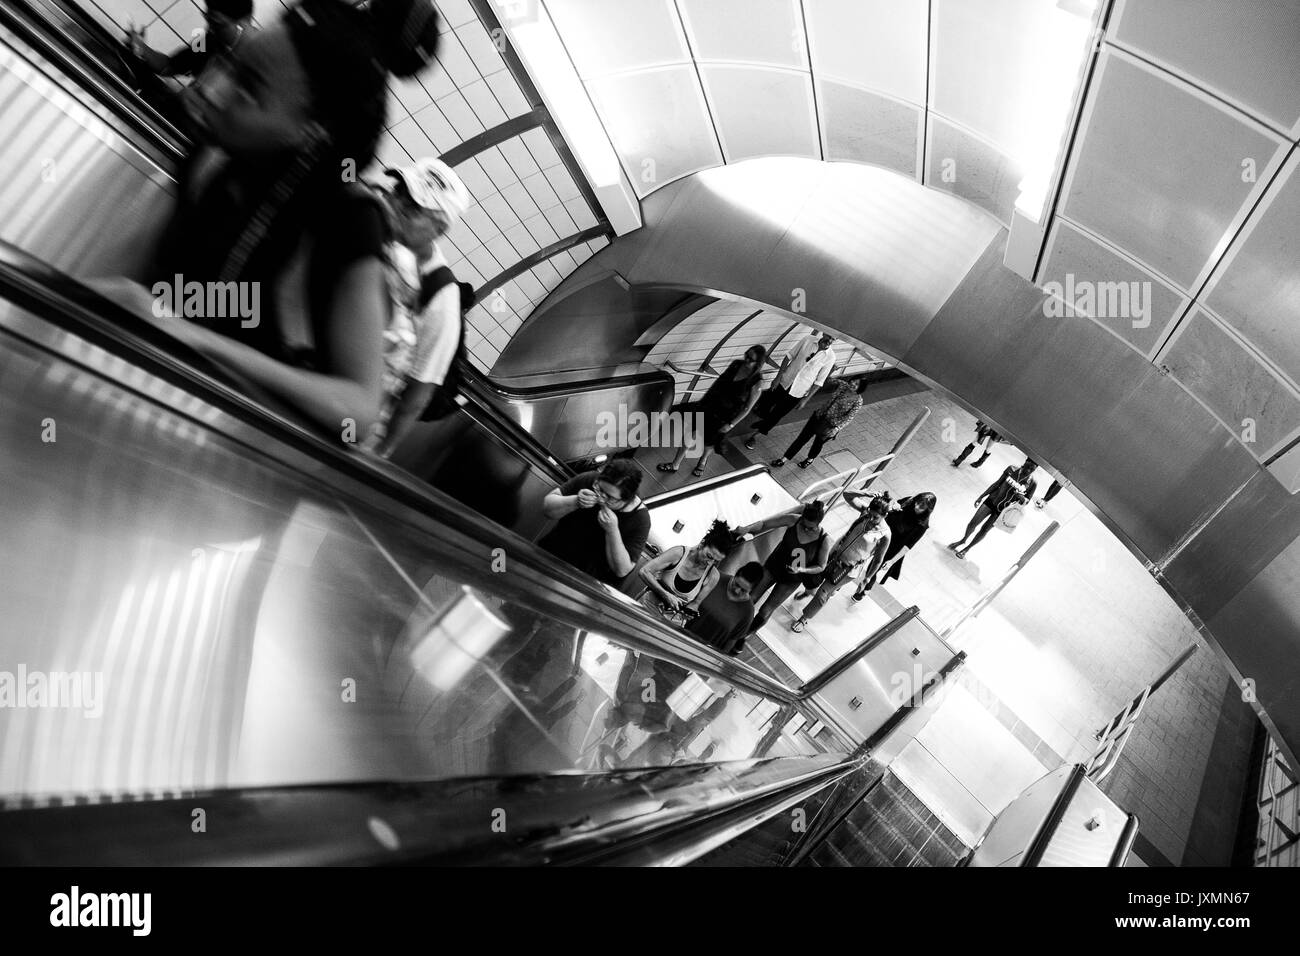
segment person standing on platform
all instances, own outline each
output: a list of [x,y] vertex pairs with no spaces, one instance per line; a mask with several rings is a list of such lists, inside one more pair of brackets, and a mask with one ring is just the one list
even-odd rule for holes
[[791,349],[768,390],[764,393],[758,421],[744,444],[747,449],[755,449],[758,434],[767,435],[773,427],[794,410],[804,404],[826,381],[835,363],[832,347],[834,340],[832,336],[814,331]]
[[873,584],[874,576],[882,565],[891,535],[889,527],[884,519],[890,508],[890,498],[887,492],[876,495],[865,492],[845,492],[844,501],[862,512],[832,549],[827,567],[815,595],[792,625],[792,631],[802,632],[813,617],[817,615],[838,589],[851,578],[858,577],[860,582],[853,596],[853,601],[860,602]]
[[756,603],[767,592],[767,598],[754,618],[750,629],[752,633],[761,629],[771,616],[800,586],[815,587],[829,559],[831,538],[821,526],[825,513],[825,503],[820,500],[811,500],[800,512],[781,514],[740,529],[739,534],[756,535],[773,528],[785,526],[787,530],[764,564],[764,577],[753,593]]
[[[1030,458],[1017,468],[1007,467],[999,478],[984,491],[975,501],[977,509],[961,539],[946,546],[959,557],[964,559],[969,551],[984,538],[1003,512],[1014,504],[1026,504],[1034,495],[1037,485],[1031,478],[1037,466]],[[970,543],[961,546],[968,538]]]
[[799,467],[805,469],[820,455],[826,442],[833,440],[844,426],[851,422],[863,405],[863,395],[868,385],[868,380],[864,378],[856,382],[842,381],[828,404],[810,416],[801,432],[786,450],[781,457],[772,461],[773,467],[781,467],[791,458],[811,439],[812,444],[808,457],[799,462]]
[[[733,361],[714,382],[700,401],[682,406],[686,414],[703,414],[703,454],[691,474],[696,477],[703,476],[707,463],[713,452],[721,450],[721,446],[733,428],[748,415],[758,398],[762,384],[762,370],[766,355],[765,347],[755,345],[746,350],[744,358]],[[657,469],[662,472],[677,472],[686,456],[689,449],[684,446],[676,452],[673,461],[658,464]]]
[[978,469],[990,456],[992,445],[1002,440],[1000,435],[992,428],[982,421],[976,421],[976,436],[952,462],[952,467],[957,467],[978,447],[981,451],[981,456],[975,461],[970,466]]

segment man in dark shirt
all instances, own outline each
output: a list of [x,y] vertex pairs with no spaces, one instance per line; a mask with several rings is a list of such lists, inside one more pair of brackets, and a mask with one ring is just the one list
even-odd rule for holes
[[751,599],[752,590],[764,576],[763,566],[757,562],[750,562],[739,569],[734,576],[723,575],[701,604],[699,614],[686,626],[686,630],[706,644],[727,655],[736,656],[742,649],[756,610]]
[[[948,548],[960,558],[965,558],[970,549],[981,541],[1004,511],[1013,504],[1026,504],[1034,495],[1038,484],[1030,478],[1038,466],[1029,458],[1018,468],[1007,467],[999,478],[974,500],[978,509],[969,524],[962,538],[949,544]],[[960,547],[979,527],[978,531],[965,547]]]
[[543,512],[549,518],[556,519],[556,526],[539,541],[541,547],[577,568],[610,585],[617,586],[632,570],[647,540],[651,525],[649,513],[637,495],[642,474],[636,465],[626,459],[613,459],[597,470],[579,474],[548,494],[543,501]]

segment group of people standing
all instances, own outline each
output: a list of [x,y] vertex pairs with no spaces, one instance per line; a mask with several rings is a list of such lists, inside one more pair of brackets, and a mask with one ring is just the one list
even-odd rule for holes
[[[758,435],[766,435],[785,418],[802,407],[822,388],[835,366],[834,339],[830,335],[812,331],[788,351],[767,390],[763,388],[763,370],[768,354],[762,346],[751,346],[740,359],[734,360],[720,375],[698,370],[692,374],[715,379],[701,399],[684,404],[682,412],[702,414],[704,452],[691,474],[702,477],[713,453],[721,451],[722,444],[751,412],[757,416],[743,443],[747,449],[755,449]],[[811,441],[810,453],[798,465],[807,468],[861,409],[868,380],[841,381],[828,403],[810,416],[802,430],[781,456],[771,462],[774,467],[782,467]],[[689,449],[680,447],[672,461],[657,465],[661,472],[677,472],[685,459]]]

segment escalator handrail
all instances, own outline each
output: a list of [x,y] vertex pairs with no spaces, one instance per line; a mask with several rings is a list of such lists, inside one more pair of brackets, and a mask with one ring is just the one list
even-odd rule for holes
[[[443,493],[386,462],[344,448],[248,399],[229,384],[176,355],[192,355],[162,330],[9,243],[0,240],[0,296],[24,308],[52,326],[86,340],[224,412],[260,436],[256,448],[244,441],[251,454],[272,456],[274,443],[306,457],[321,467],[316,478],[349,479],[347,496],[366,495],[365,504],[386,507],[399,503],[427,520],[491,547],[508,546],[515,578],[546,589],[551,604],[595,620],[601,632],[614,625],[619,642],[781,704],[797,704],[799,693],[774,678],[720,653],[674,628],[636,602],[593,581],[540,549],[536,544],[466,508]],[[191,410],[172,408],[177,415],[193,418]],[[211,422],[200,422],[203,428],[215,428]]]
[[182,160],[189,144],[188,138],[144,100],[142,96],[96,55],[91,46],[103,47],[111,42],[100,25],[88,20],[84,12],[60,0],[48,0],[47,4],[34,0],[7,0],[0,8],[0,22],[72,80],[92,99],[112,112],[129,127],[134,144],[162,164],[175,165]]
[[[222,789],[159,799],[21,807],[0,812],[0,865],[411,865],[682,865],[842,780],[863,765],[865,754],[854,754],[772,758],[603,772]],[[240,820],[239,827],[222,827],[208,839],[195,841],[187,828],[170,825],[200,803],[214,818]],[[504,810],[508,835],[483,824]]]

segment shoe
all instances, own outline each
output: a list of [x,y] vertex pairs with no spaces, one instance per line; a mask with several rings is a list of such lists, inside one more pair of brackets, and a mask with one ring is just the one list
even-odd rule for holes
[[807,623],[804,618],[800,617],[792,623],[791,628],[793,632],[800,633],[804,631]]
[[802,469],[806,469],[812,464],[813,460],[811,459],[806,459],[798,463],[798,467]]
[[1041,510],[1045,507],[1045,502],[1041,499],[1037,499],[1034,503],[1036,509]]
[[966,560],[967,553],[965,549],[961,550],[958,550],[954,552],[957,558],[962,560]]
[[754,450],[756,447],[756,437],[751,437],[744,442],[744,447],[749,450]]
[[692,470],[691,474],[696,477],[702,477],[705,473],[704,466],[697,466]]
[[865,593],[857,592],[853,592],[851,599],[854,603],[859,603],[866,597]]
[[771,467],[782,467],[787,463],[787,459],[783,457],[775,459],[771,462]]
[[661,472],[674,473],[679,469],[670,463],[666,462],[657,465],[657,470]]
[[960,460],[956,459],[954,459],[951,463],[952,467],[957,468],[960,464]]
[[957,551],[961,543],[960,541],[951,543],[946,546],[948,550],[955,552]]

